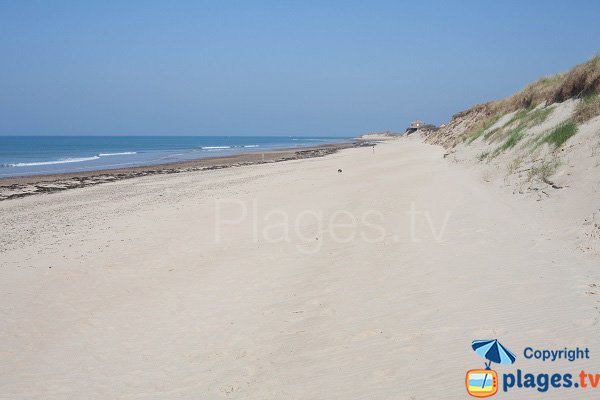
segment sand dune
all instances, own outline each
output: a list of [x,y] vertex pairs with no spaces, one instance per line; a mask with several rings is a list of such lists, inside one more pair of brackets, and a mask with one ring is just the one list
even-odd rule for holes
[[[524,346],[555,348],[586,346],[600,352],[600,308],[598,257],[579,252],[571,239],[560,231],[561,214],[548,216],[537,203],[484,185],[477,171],[443,160],[443,149],[409,138],[382,143],[375,148],[351,148],[326,157],[210,171],[151,176],[0,203],[1,250],[0,398],[13,399],[401,399],[465,399],[464,376],[467,369],[483,367],[483,360],[470,350],[471,339],[499,338],[518,355],[518,367],[536,372],[600,370],[596,353],[590,361],[543,363],[522,358]],[[502,393],[502,398],[591,398],[586,391],[568,390],[541,394],[535,391]],[[514,367],[498,366],[499,374]]]

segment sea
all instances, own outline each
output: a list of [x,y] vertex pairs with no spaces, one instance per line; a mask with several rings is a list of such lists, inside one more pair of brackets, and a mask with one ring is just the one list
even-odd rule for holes
[[0,177],[8,177],[62,173],[152,165],[197,159],[209,157],[232,155],[249,152],[259,152],[287,148],[306,147],[324,144],[333,144],[351,142],[351,138],[331,137],[250,136],[0,136]]

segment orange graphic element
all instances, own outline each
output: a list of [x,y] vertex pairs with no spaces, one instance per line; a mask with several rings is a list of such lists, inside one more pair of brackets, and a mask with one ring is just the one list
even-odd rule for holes
[[467,372],[465,380],[467,391],[471,396],[481,398],[489,397],[495,395],[498,390],[498,377],[495,371],[487,369],[474,369]]

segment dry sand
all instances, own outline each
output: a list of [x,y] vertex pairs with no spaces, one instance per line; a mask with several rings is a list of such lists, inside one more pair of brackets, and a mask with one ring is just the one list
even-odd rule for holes
[[[483,360],[470,349],[472,339],[498,338],[519,357],[515,366],[496,366],[497,372],[578,372],[583,368],[600,374],[600,280],[598,256],[579,252],[571,239],[560,231],[561,213],[544,214],[541,204],[484,185],[476,171],[443,159],[443,150],[409,138],[369,147],[348,149],[326,157],[217,170],[152,176],[0,202],[1,250],[0,398],[7,399],[443,399],[467,399],[464,383],[465,370],[483,367]],[[527,345],[539,348],[591,347],[591,360],[548,363],[523,359],[522,351]],[[539,392],[518,390],[497,395],[503,398],[593,398],[594,391],[574,390]],[[246,218],[240,223],[218,224],[241,216],[242,203],[247,209]],[[359,219],[356,227],[340,226],[351,221],[347,212]],[[275,241],[289,228],[289,241]],[[287,216],[290,224],[273,226]],[[414,232],[409,212],[414,204]],[[332,215],[339,226],[330,226]]]

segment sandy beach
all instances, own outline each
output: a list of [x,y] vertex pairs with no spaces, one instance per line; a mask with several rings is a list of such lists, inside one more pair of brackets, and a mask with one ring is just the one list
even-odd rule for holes
[[[444,160],[444,150],[413,137],[388,141],[375,147],[348,148],[324,157],[211,170],[152,175],[43,195],[0,201],[0,316],[0,399],[400,399],[466,399],[464,380],[466,370],[483,367],[483,360],[470,349],[471,340],[498,337],[518,355],[517,367],[532,372],[578,372],[582,369],[598,372],[597,353],[589,360],[545,362],[523,358],[524,347],[549,348],[586,347],[600,352],[600,276],[598,255],[579,251],[574,244],[576,231],[565,229],[575,212],[586,216],[594,199],[579,203],[531,201],[485,183],[475,169]],[[593,391],[557,390],[543,394],[533,390],[502,393],[503,398],[593,398]],[[500,374],[515,367],[498,366]]]

